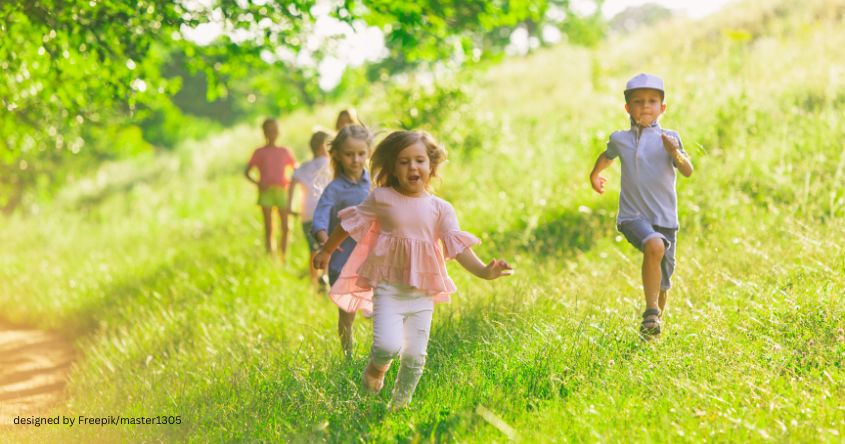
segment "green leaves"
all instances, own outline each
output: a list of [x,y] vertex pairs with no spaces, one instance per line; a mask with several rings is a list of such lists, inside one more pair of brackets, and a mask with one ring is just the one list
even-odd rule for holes
[[[0,209],[11,210],[21,199],[16,194],[38,183],[57,188],[63,175],[57,173],[71,156],[77,166],[86,157],[91,165],[108,153],[136,152],[111,147],[111,140],[91,138],[91,134],[113,134],[138,125],[145,128],[136,145],[149,141],[174,144],[184,132],[176,130],[185,126],[183,112],[190,108],[201,116],[227,123],[245,115],[292,110],[338,94],[322,92],[318,87],[319,69],[296,62],[304,53],[318,63],[329,53],[330,39],[313,44],[317,16],[325,14],[326,7],[315,0],[212,0],[205,2],[162,0],[123,1],[119,0],[13,0],[0,3],[0,66],[5,74],[0,83],[0,188],[20,190],[0,195]],[[420,0],[415,2],[392,0],[346,0],[328,4],[332,16],[357,28],[363,24],[379,27],[384,33],[389,57],[369,70],[369,81],[386,80],[393,74],[442,65],[455,67],[501,56],[515,27],[523,27],[531,38],[542,40],[542,27],[550,22],[550,9],[569,10],[569,0]],[[199,34],[206,31],[207,41],[201,45],[185,37]],[[572,32],[587,33],[594,22],[586,22]],[[202,87],[175,97],[179,90],[199,83]],[[91,131],[91,126],[112,127],[102,131]]]
[[[233,79],[246,78],[254,71],[268,66],[260,58],[262,51],[290,44],[311,20],[312,0],[266,2],[221,0],[206,7],[168,0],[148,0],[136,2],[109,0],[70,0],[61,2],[34,0],[5,2],[0,7],[0,66],[5,74],[0,81],[0,179],[0,208],[9,211],[21,200],[20,193],[39,182],[53,188],[61,182],[59,170],[69,157],[88,157],[93,164],[100,157],[91,143],[106,147],[116,155],[136,150],[113,146],[113,140],[91,140],[82,137],[94,134],[132,134],[137,140],[129,145],[144,146],[142,135],[133,132],[133,120],[143,117],[153,110],[166,109],[180,79],[162,75],[169,53],[184,53],[191,70],[204,73],[208,82],[207,99],[212,100],[228,95],[227,83]],[[259,36],[259,28],[264,29],[264,38],[247,40],[238,45],[228,38],[205,48],[183,38],[183,32],[204,23],[218,23],[223,30],[247,30]],[[104,127],[102,131],[90,131],[91,126]]]

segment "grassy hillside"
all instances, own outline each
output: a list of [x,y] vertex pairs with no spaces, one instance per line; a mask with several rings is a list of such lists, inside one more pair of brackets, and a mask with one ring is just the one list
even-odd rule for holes
[[[506,441],[694,442],[841,441],[845,430],[845,309],[840,299],[845,292],[845,144],[845,2],[838,0],[744,2],[702,22],[674,21],[590,50],[563,45],[493,67],[472,86],[477,116],[496,124],[477,135],[490,141],[474,156],[453,156],[437,192],[456,206],[463,228],[482,237],[481,257],[504,256],[518,267],[514,277],[493,282],[479,281],[452,263],[449,269],[460,290],[452,304],[436,308],[427,367],[409,411],[387,413],[388,390],[377,398],[362,397],[357,386],[369,346],[371,327],[366,319],[356,322],[357,356],[345,363],[335,336],[335,306],[308,290],[304,241],[296,229],[290,263],[285,268],[265,258],[253,189],[239,174],[251,150],[261,142],[256,128],[239,127],[181,148],[175,155],[107,166],[66,190],[57,202],[39,208],[36,215],[0,220],[0,302],[5,320],[56,329],[74,336],[82,357],[73,371],[68,402],[53,413],[67,415],[182,416],[181,426],[87,426],[2,430],[14,438],[29,441],[80,439],[234,441],[375,441],[452,439],[468,442]],[[678,181],[681,226],[677,268],[662,340],[644,343],[635,334],[642,309],[639,256],[614,229],[619,166],[610,169],[610,191],[601,197],[591,191],[587,175],[611,131],[628,126],[621,91],[627,78],[641,71],[658,73],[667,80],[667,110],[661,125],[679,131],[697,169],[692,178]],[[296,115],[282,119],[283,136],[304,159],[307,136],[315,123],[330,124],[334,108]],[[383,104],[373,99],[361,114],[377,115]]]

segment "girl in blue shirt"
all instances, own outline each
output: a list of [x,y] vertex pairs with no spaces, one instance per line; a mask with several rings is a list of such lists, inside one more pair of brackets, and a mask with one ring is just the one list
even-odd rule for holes
[[[361,125],[349,125],[340,130],[330,145],[330,154],[331,164],[334,171],[334,179],[325,188],[314,211],[312,231],[319,244],[324,244],[328,238],[328,234],[339,224],[338,212],[348,207],[356,206],[362,203],[370,192],[370,178],[365,168],[367,164],[371,150],[373,136],[367,128]],[[357,243],[349,236],[332,256],[328,268],[329,281],[332,286],[338,278],[343,267]],[[353,346],[352,327],[356,314],[338,309],[338,330],[344,354],[347,358],[351,357]]]

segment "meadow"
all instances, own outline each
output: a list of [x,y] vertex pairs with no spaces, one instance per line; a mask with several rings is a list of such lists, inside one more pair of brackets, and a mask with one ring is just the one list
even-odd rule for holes
[[[386,409],[396,365],[387,376],[387,391],[376,397],[363,396],[358,386],[369,348],[370,321],[356,320],[356,356],[345,362],[335,332],[336,308],[308,287],[305,244],[296,224],[288,263],[283,266],[263,254],[261,217],[241,170],[252,149],[262,143],[257,125],[241,125],[183,145],[173,153],[108,164],[67,186],[55,201],[0,221],[0,304],[6,321],[60,331],[74,339],[80,353],[68,387],[67,403],[46,414],[150,416],[181,415],[182,425],[9,428],[0,431],[13,441],[66,441],[503,442],[841,442],[845,433],[845,250],[845,2],[840,0],[746,1],[701,21],[678,19],[610,40],[593,49],[562,44],[492,66],[468,85],[480,148],[470,154],[448,145],[452,156],[436,186],[437,194],[454,204],[463,228],[481,237],[480,257],[506,257],[517,269],[512,277],[491,282],[476,279],[453,263],[449,268],[460,292],[435,311],[426,369],[410,409],[392,414]],[[590,189],[588,174],[611,131],[628,127],[622,92],[626,79],[641,71],[660,74],[668,83],[663,127],[678,130],[697,170],[691,178],[678,177],[680,222],[678,262],[661,339],[643,343],[637,334],[642,303],[639,254],[614,230],[620,168],[608,169],[609,191],[600,197]],[[329,125],[338,105],[281,117],[282,138],[304,160],[308,135],[315,124]],[[377,89],[358,106],[362,116],[389,116],[382,99],[390,87]],[[461,126],[459,120],[443,124],[442,131]]]

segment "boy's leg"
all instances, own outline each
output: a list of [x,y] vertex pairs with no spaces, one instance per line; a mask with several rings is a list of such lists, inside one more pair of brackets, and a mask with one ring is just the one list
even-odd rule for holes
[[662,274],[661,267],[661,263],[665,250],[664,240],[659,237],[653,237],[645,242],[643,248],[644,258],[642,268],[642,275],[644,292],[646,301],[647,309],[659,308],[659,297]]
[[272,215],[272,207],[261,206],[263,218],[265,231],[265,247],[267,253],[272,253],[272,234],[273,230]]
[[659,227],[655,227],[657,231],[664,235],[669,244],[668,248],[666,249],[660,264],[661,270],[661,279],[658,303],[661,314],[661,318],[665,309],[668,298],[668,292],[671,287],[671,278],[674,272],[675,264],[675,254],[677,246],[677,229],[670,229]]
[[670,245],[668,239],[645,219],[635,219],[621,222],[617,228],[623,234],[629,242],[643,252],[642,274],[643,288],[647,308],[643,314],[643,318],[640,328],[642,334],[655,334],[660,332],[659,309],[659,302],[662,274],[661,264],[666,250]]

